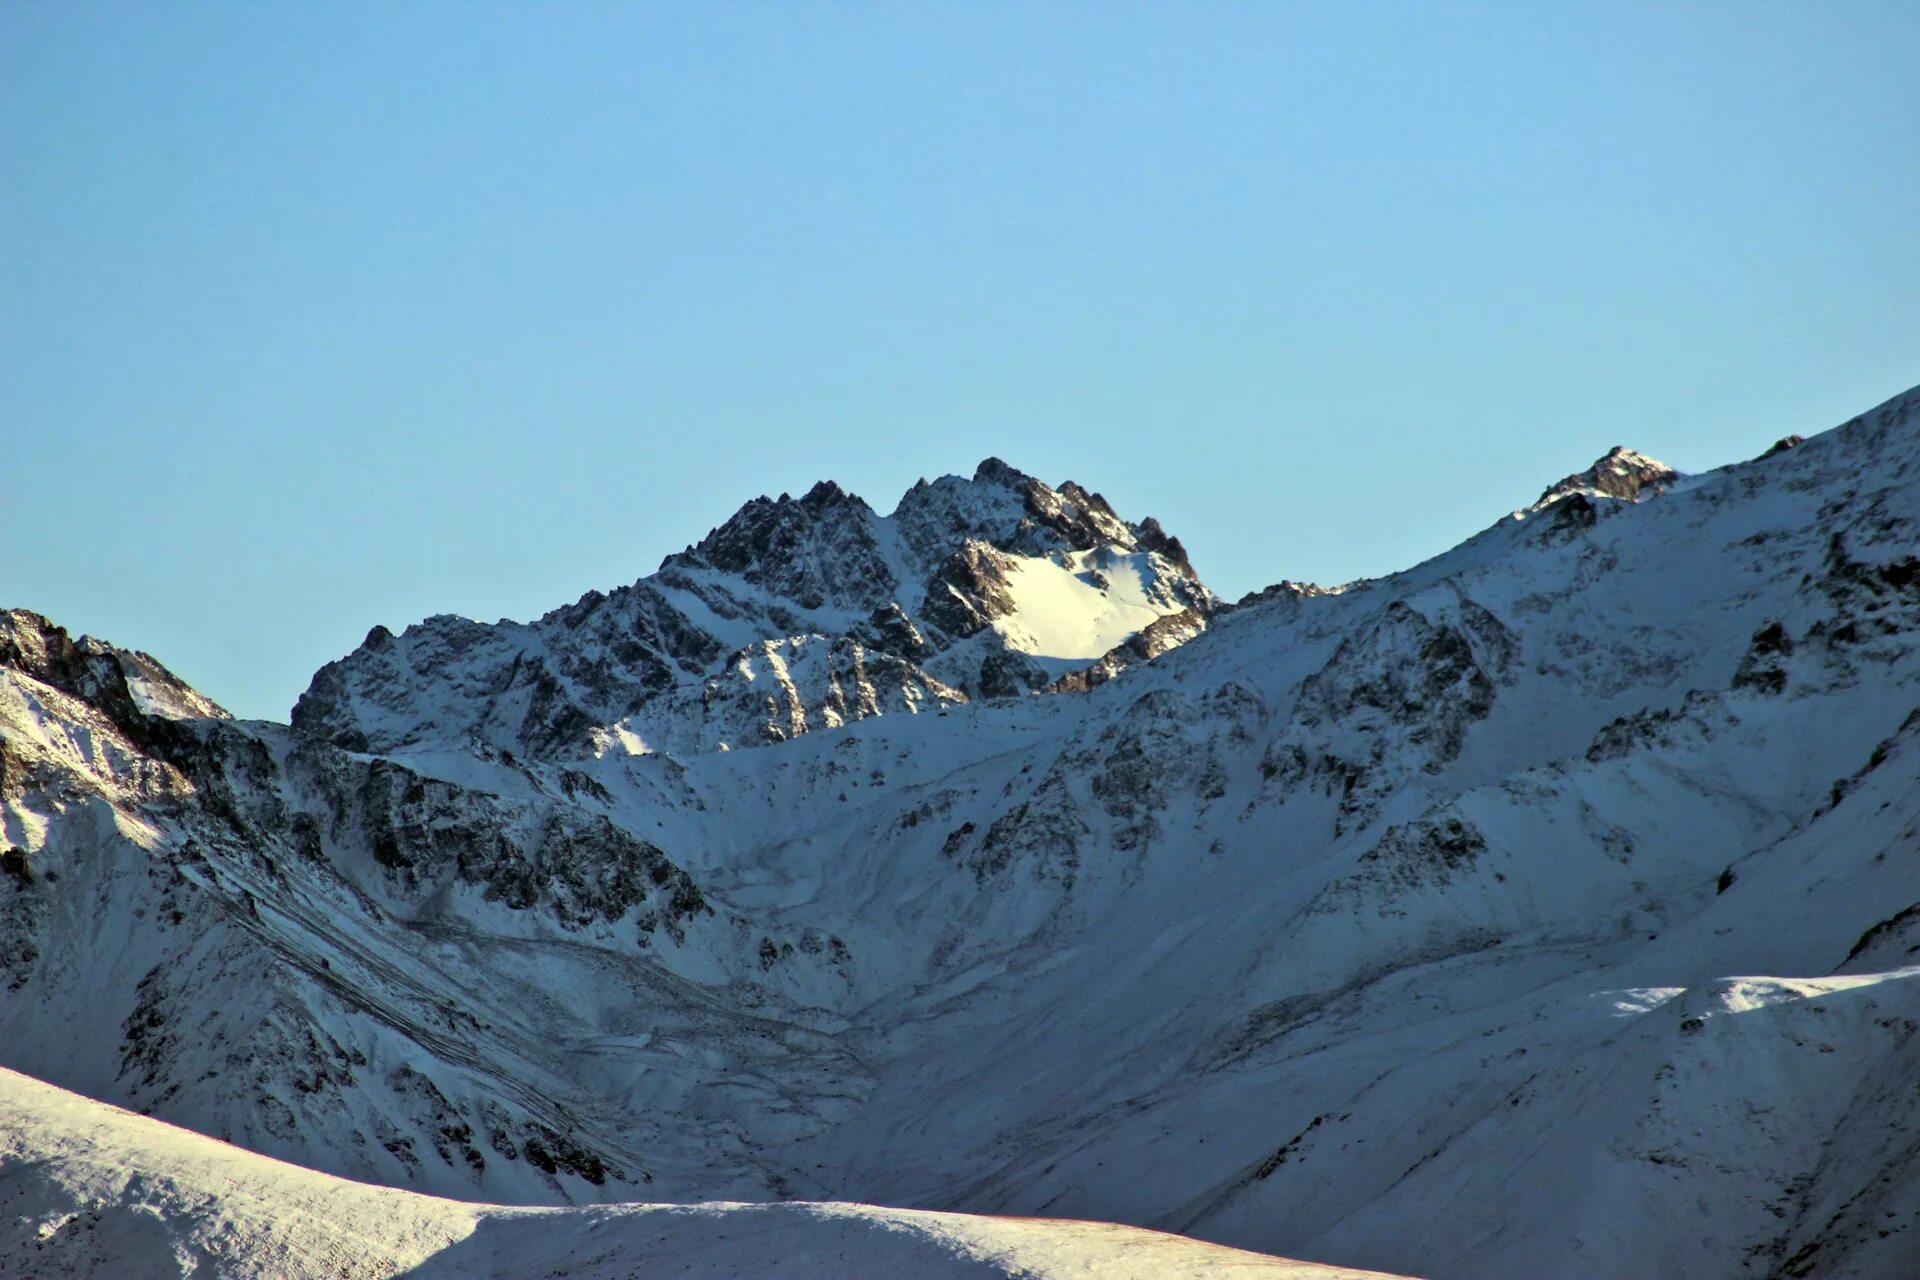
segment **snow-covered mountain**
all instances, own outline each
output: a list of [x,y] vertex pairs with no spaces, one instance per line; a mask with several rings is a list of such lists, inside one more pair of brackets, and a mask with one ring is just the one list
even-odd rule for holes
[[952,475],[914,486],[886,518],[828,481],[799,498],[755,499],[697,544],[665,560],[658,572],[610,594],[595,592],[532,623],[489,626],[450,616],[434,617],[396,636],[377,626],[358,651],[320,671],[292,714],[296,729],[352,749],[385,751],[429,743],[484,743],[523,755],[689,752],[764,744],[890,712],[933,710],[979,698],[1019,696],[1095,663],[1157,624],[1155,647],[1164,650],[1201,631],[1218,602],[1196,576],[1182,546],[1152,519],[1125,523],[1102,497],[1068,481],[1056,490],[990,457],[968,481]]
[[1920,1234],[1920,402],[1916,391],[1827,433],[1700,476],[1618,449],[1442,556],[1391,577],[1326,590],[1287,582],[1225,608],[1197,581],[1178,542],[1071,484],[1052,489],[997,463],[915,488],[887,518],[828,484],[798,500],[758,501],[650,577],[520,626],[439,618],[368,643],[318,674],[289,726],[230,720],[152,661],[15,612],[0,625],[1,1063],[33,1076],[315,1169],[438,1195],[508,1204],[791,1199],[1119,1221],[1288,1256],[1430,1277],[1911,1275]]

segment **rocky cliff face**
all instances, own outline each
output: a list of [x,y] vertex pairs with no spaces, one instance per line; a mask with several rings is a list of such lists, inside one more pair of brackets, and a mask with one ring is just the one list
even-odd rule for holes
[[1920,1116],[1902,1091],[1920,1063],[1920,423],[1918,392],[1787,450],[1686,480],[1621,454],[1422,566],[1342,590],[1283,585],[1219,610],[1169,538],[1072,485],[1052,490],[999,464],[916,487],[888,517],[833,489],[756,504],[646,580],[520,626],[437,619],[369,642],[318,676],[292,728],[230,721],[151,662],[16,614],[0,630],[1,1064],[285,1157],[388,1184],[509,1202],[812,1197],[1140,1223],[1276,1252],[1420,1275],[1904,1276],[1920,1235]]

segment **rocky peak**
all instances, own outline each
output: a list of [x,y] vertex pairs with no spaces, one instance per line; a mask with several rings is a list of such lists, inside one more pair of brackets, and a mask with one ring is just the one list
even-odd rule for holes
[[1028,486],[1036,482],[1033,477],[1011,466],[999,458],[990,456],[982,461],[975,469],[972,479],[975,484],[993,485],[1021,493]]
[[833,481],[829,479],[816,482],[802,498],[801,505],[817,510],[839,507],[851,508],[864,512],[870,512],[868,505],[856,495],[850,494]]
[[[481,742],[520,754],[561,755],[599,749],[613,724],[638,717],[644,742],[765,741],[766,735],[711,725],[706,682],[731,665],[722,659],[776,641],[740,694],[750,701],[773,670],[818,672],[818,679],[793,677],[800,695],[782,724],[815,728],[866,714],[862,683],[905,692],[871,702],[873,712],[934,706],[947,696],[1017,694],[1049,685],[1067,663],[1086,660],[1085,643],[1021,621],[1023,597],[1038,617],[1062,607],[1084,611],[1101,645],[1121,645],[1157,616],[1212,613],[1219,603],[1194,574],[1183,547],[1152,518],[1129,524],[1101,494],[1068,480],[1056,489],[994,457],[966,477],[949,475],[915,484],[885,518],[833,481],[820,481],[801,496],[758,497],[647,578],[608,593],[594,591],[526,626],[434,619],[396,635],[376,627],[356,653],[321,670],[295,710],[295,729],[355,750],[386,750],[426,741]],[[1152,648],[1169,647],[1200,627],[1162,627]],[[705,726],[698,732],[660,721],[668,711]],[[824,643],[778,647],[811,636]]]
[[1664,493],[1681,474],[1660,461],[1621,446],[1615,446],[1586,470],[1568,476],[1545,489],[1540,496],[1527,510],[1536,511],[1573,494],[1600,496],[1632,502]]
[[949,474],[930,481],[920,480],[904,495],[890,518],[911,556],[924,571],[931,571],[969,539],[1004,548],[1010,546],[1026,519],[1033,491],[1047,486],[996,458],[987,458],[975,470],[971,479]]
[[662,573],[710,568],[733,575],[809,610],[828,606],[864,609],[891,584],[873,526],[877,518],[868,503],[830,481],[821,481],[798,500],[783,492],[778,499],[755,498],[694,546],[663,561]]
[[15,669],[47,685],[84,698],[83,688],[90,682],[91,675],[84,655],[65,630],[41,615],[25,610],[16,609],[0,612],[0,666]]
[[43,616],[25,609],[0,610],[0,668],[9,668],[94,707],[122,727],[137,731],[149,716],[172,720],[229,717],[229,713],[176,677],[149,654],[119,648],[83,635],[75,641],[68,632]]
[[1190,576],[1197,576],[1184,547],[1178,538],[1167,534],[1156,518],[1147,515],[1133,527],[1139,544],[1143,549],[1160,555],[1177,568]]
[[1021,530],[1016,535],[1017,550],[1043,553],[1057,548],[1045,545],[1056,540],[1072,550],[1081,551],[1102,545],[1114,545],[1130,551],[1139,545],[1135,530],[1120,519],[1106,500],[1097,493],[1091,493],[1069,479],[1057,491],[1035,480],[1025,493],[1026,511]]
[[903,498],[893,517],[910,547],[927,566],[938,564],[968,538],[985,542],[1002,551],[1029,556],[1088,550],[1101,546],[1158,552],[1185,575],[1194,574],[1184,547],[1149,516],[1136,525],[1124,520],[1103,496],[1069,479],[1055,488],[993,456],[981,461],[969,481],[953,476],[916,484]]

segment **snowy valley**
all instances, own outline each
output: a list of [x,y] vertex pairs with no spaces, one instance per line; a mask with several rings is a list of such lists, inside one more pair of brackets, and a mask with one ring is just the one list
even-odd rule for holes
[[1386,578],[1326,588],[1286,582],[1229,606],[1204,585],[1178,539],[1072,482],[1053,488],[998,461],[912,488],[886,517],[833,484],[754,503],[650,575],[522,624],[439,617],[367,641],[317,674],[286,724],[235,720],[154,660],[17,609],[0,625],[0,1206],[0,1275],[193,1275],[970,1275],[1397,1274],[1480,1280],[1545,1276],[1908,1277],[1920,1262],[1920,390],[1825,432],[1699,476],[1617,449],[1437,558]]

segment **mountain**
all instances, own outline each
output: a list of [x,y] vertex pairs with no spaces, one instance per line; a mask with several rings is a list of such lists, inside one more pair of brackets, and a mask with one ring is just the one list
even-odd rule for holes
[[1658,496],[1681,479],[1678,473],[1663,463],[1621,446],[1616,446],[1586,470],[1569,476],[1545,489],[1540,497],[1526,509],[1529,513],[1536,512],[1563,498],[1576,495],[1614,498],[1635,501],[1644,496]]
[[1907,1275],[1920,1247],[1920,664],[1920,390],[1789,448],[1690,477],[1620,449],[1430,562],[1337,589],[1285,583],[1226,607],[1198,582],[1179,543],[1072,484],[1053,489],[997,463],[915,488],[887,518],[832,486],[754,504],[647,578],[524,625],[439,618],[368,642],[318,674],[288,726],[228,719],[153,662],[16,611],[0,628],[1,1063],[34,1077],[318,1170],[423,1193],[503,1204],[852,1200],[934,1210],[1112,1220],[1313,1261],[1438,1277]]
[[351,749],[387,751],[435,742],[462,747],[474,741],[523,755],[689,752],[766,744],[885,713],[935,710],[981,698],[1020,696],[1103,658],[1157,624],[1155,648],[1163,650],[1200,631],[1218,602],[1195,574],[1183,548],[1151,518],[1125,523],[1102,497],[1068,481],[1056,490],[990,457],[968,481],[952,475],[914,486],[886,518],[828,481],[801,498],[755,499],[700,542],[666,559],[656,573],[609,594],[594,592],[532,624],[487,626],[451,616],[434,617],[396,636],[377,626],[357,652],[322,669],[292,712],[295,729]]

